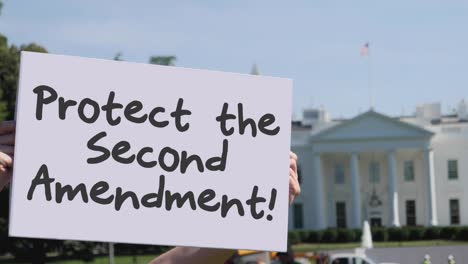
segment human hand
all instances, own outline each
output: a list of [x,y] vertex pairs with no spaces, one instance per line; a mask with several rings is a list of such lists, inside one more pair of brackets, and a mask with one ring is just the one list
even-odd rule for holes
[[289,202],[291,205],[295,197],[299,195],[301,191],[298,179],[297,166],[297,155],[291,151],[290,154],[290,158],[289,179]]
[[15,121],[5,121],[0,123],[0,191],[10,182],[12,174],[13,157],[14,153],[15,133],[15,125],[16,127]]
[[[152,261],[150,264],[187,263],[222,263],[236,252],[234,250],[226,249],[211,249],[191,247],[176,247],[161,255]],[[297,167],[297,155],[290,151],[289,187],[289,203],[291,204],[296,196],[300,194],[300,188],[298,180]]]

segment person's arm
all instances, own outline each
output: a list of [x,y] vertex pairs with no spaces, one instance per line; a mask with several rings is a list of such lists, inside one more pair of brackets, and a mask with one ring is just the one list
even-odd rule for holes
[[11,179],[13,159],[14,150],[15,130],[15,121],[5,121],[0,123],[0,192],[6,186],[8,185]]
[[236,252],[235,250],[225,249],[214,249],[191,247],[176,247],[161,255],[149,263],[152,264],[179,264],[208,263],[206,264],[215,263],[223,263]]
[[[236,252],[235,250],[219,249],[213,249],[189,247],[176,247],[154,259],[150,264],[168,264],[179,263],[183,264],[188,263],[205,263],[210,264],[223,263]],[[300,194],[300,186],[298,181],[297,168],[297,155],[290,151],[289,189],[289,203],[291,204],[296,196]]]

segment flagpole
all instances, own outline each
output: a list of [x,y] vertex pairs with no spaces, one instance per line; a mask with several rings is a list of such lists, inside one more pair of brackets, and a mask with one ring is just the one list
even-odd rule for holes
[[115,262],[115,256],[114,247],[114,243],[108,243],[109,259],[109,264],[114,264]]
[[369,102],[369,106],[372,111],[374,108],[373,96],[372,89],[372,85],[371,80],[372,82],[371,75],[371,56],[370,43],[369,45],[367,57],[367,77],[368,86]]

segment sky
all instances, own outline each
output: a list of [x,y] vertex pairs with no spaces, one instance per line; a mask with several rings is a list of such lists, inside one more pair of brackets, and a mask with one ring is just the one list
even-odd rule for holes
[[[214,0],[192,1],[157,1],[89,0],[73,1],[51,0],[34,1],[20,0],[5,0],[0,20],[0,33],[7,36],[10,44],[19,45],[34,42],[46,48],[49,53],[111,59],[120,51],[125,61],[146,63],[153,55],[176,55],[176,66],[242,73],[248,73],[255,62],[262,75],[291,78],[294,83],[293,110],[297,119],[302,116],[302,109],[310,107],[322,107],[330,112],[332,118],[348,118],[370,109],[371,103],[376,111],[393,116],[413,114],[416,104],[441,102],[443,113],[450,113],[462,99],[468,99],[468,1],[458,0],[449,1],[421,0],[363,1],[305,0],[301,1],[249,0],[224,1]],[[366,42],[370,42],[370,57],[360,57],[360,49]]]

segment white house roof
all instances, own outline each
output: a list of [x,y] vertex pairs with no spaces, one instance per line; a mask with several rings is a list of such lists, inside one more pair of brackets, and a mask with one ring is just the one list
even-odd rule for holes
[[398,120],[379,113],[372,110],[370,110],[364,113],[337,125],[323,130],[312,136],[310,140],[314,142],[321,141],[325,142],[327,141],[358,140],[381,139],[400,139],[423,138],[432,138],[433,133],[421,127]]

